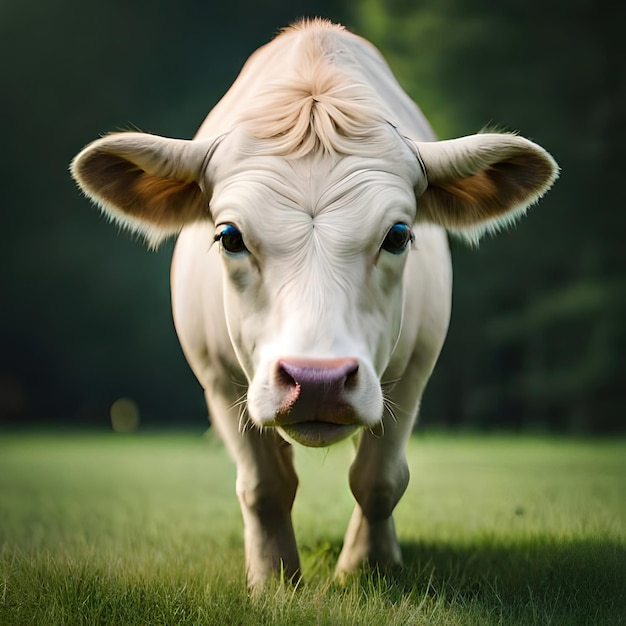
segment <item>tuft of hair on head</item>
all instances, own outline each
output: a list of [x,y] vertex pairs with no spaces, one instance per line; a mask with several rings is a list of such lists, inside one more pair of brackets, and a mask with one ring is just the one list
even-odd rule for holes
[[389,136],[380,99],[358,74],[350,72],[337,63],[331,46],[325,44],[325,37],[330,31],[345,30],[327,21],[319,21],[315,30],[309,31],[308,22],[289,27],[285,34],[306,28],[306,35],[297,42],[289,66],[280,78],[270,82],[242,116],[241,121],[253,138],[260,141],[255,148],[260,152],[292,158],[304,157],[310,154],[358,154],[373,156],[381,153],[381,148]]

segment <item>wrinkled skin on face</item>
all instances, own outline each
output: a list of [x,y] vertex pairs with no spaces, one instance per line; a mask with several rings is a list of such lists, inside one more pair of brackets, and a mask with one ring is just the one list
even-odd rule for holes
[[[309,158],[287,164],[283,159],[251,157],[220,164],[213,176],[218,180],[211,204],[216,236],[224,268],[224,303],[230,339],[249,384],[248,399],[249,418],[257,427],[282,426],[295,422],[313,422],[300,437],[292,431],[290,437],[308,445],[323,445],[354,433],[357,427],[371,428],[379,423],[384,409],[380,381],[399,338],[403,309],[403,272],[412,243],[416,209],[414,187],[420,169],[398,137],[397,147],[404,159]],[[315,369],[315,360],[354,358],[357,370],[351,376],[350,384],[323,403],[320,394],[307,398],[302,394],[290,404],[293,385],[284,385],[279,372],[280,359],[308,359],[309,366]],[[328,429],[333,422],[345,428]],[[216,152],[217,161],[227,144]],[[288,403],[290,411],[280,410]]]

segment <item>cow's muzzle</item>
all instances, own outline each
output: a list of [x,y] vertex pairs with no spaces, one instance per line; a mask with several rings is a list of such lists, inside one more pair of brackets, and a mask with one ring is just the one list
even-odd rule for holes
[[362,424],[354,408],[348,398],[350,391],[357,386],[359,365],[355,358],[334,358],[330,359],[285,357],[277,360],[274,375],[274,382],[282,398],[275,417],[275,425],[290,438],[304,445],[315,447],[325,446],[352,435]]

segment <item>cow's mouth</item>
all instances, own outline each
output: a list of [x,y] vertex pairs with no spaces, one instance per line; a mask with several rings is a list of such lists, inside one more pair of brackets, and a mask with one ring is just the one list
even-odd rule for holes
[[354,424],[336,424],[323,421],[305,421],[277,427],[286,438],[308,447],[324,447],[332,444],[349,437],[356,433],[360,427]]

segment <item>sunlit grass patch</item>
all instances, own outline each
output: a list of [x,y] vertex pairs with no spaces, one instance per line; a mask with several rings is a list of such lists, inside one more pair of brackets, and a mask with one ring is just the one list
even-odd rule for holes
[[619,624],[626,612],[626,497],[623,489],[626,472],[626,446],[620,442],[526,438],[429,436],[412,439],[408,450],[412,477],[407,494],[397,509],[396,522],[406,566],[396,573],[362,572],[340,585],[331,577],[353,504],[346,481],[351,449],[346,444],[328,452],[303,450],[297,457],[301,486],[293,513],[306,581],[296,588],[276,583],[251,599],[245,587],[241,520],[234,491],[235,469],[221,445],[210,438],[190,435],[54,435],[0,434],[0,624],[417,624]]

